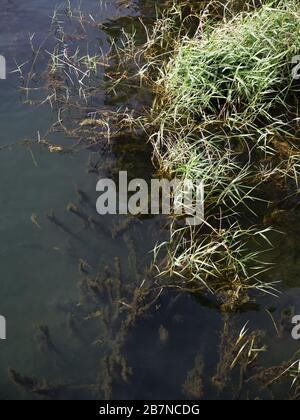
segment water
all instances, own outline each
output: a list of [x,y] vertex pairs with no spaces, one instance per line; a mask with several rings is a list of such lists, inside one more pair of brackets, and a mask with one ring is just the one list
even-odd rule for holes
[[[96,204],[95,192],[97,176],[87,173],[89,159],[105,158],[84,150],[79,153],[62,155],[52,154],[40,147],[13,145],[25,139],[37,139],[38,133],[46,133],[56,117],[49,107],[32,107],[20,104],[19,81],[16,74],[10,74],[7,81],[1,81],[1,108],[0,112],[1,144],[13,146],[1,152],[1,233],[1,311],[7,319],[7,340],[1,343],[0,389],[4,398],[25,397],[8,379],[8,367],[31,376],[46,374],[60,380],[68,379],[68,373],[81,379],[87,366],[78,366],[78,361],[82,359],[82,353],[69,365],[60,361],[55,367],[48,363],[48,357],[37,351],[35,333],[37,324],[48,324],[56,341],[62,341],[67,355],[72,338],[67,323],[67,314],[56,308],[70,305],[78,298],[78,258],[84,258],[92,265],[107,264],[118,254],[124,263],[127,258],[126,248],[121,241],[109,239],[84,230],[78,220],[66,211],[68,203],[77,201],[76,188],[91,194],[91,203]],[[0,38],[1,52],[7,58],[8,72],[15,69],[14,58],[21,64],[30,58],[29,34],[35,34],[34,41],[38,46],[46,36],[54,7],[53,2],[37,0],[20,3],[1,1],[1,34]],[[121,9],[113,2],[108,2],[106,6],[99,9],[99,2],[90,1],[85,5],[91,13],[103,14],[103,21],[128,15],[133,9]],[[69,235],[49,222],[45,216],[52,208],[59,219],[69,225],[73,235]],[[66,138],[61,134],[56,134],[56,142],[70,145],[74,140]],[[99,31],[98,37],[107,49],[107,37],[103,31]],[[142,245],[142,254],[151,250],[149,242],[149,249]],[[36,216],[37,226],[32,223],[32,214]],[[148,227],[143,225],[142,232],[146,236]],[[150,166],[148,154],[144,167]],[[95,214],[95,209],[89,209],[91,214]],[[56,376],[63,370],[62,378]]]
[[[39,134],[44,136],[57,117],[56,112],[46,105],[38,107],[21,104],[18,75],[14,73],[5,81],[0,81],[0,146],[6,146],[0,151],[1,231],[0,260],[0,313],[7,318],[7,340],[0,342],[0,394],[3,399],[27,399],[39,397],[13,384],[8,374],[9,367],[28,377],[45,378],[50,382],[68,385],[55,394],[55,398],[103,398],[108,375],[103,363],[117,348],[118,333],[127,314],[124,304],[122,316],[106,329],[101,326],[95,310],[105,311],[105,301],[100,309],[92,299],[82,298],[83,279],[87,277],[78,271],[79,259],[88,261],[90,277],[104,272],[107,265],[113,270],[115,256],[120,258],[124,280],[120,299],[129,305],[132,301],[133,288],[141,284],[146,275],[144,271],[151,258],[149,254],[158,239],[166,237],[167,231],[163,228],[165,221],[158,217],[140,220],[126,232],[128,236],[113,239],[107,234],[84,228],[82,222],[66,210],[68,203],[77,203],[84,213],[97,218],[95,211],[97,174],[88,173],[89,160],[98,161],[100,169],[111,159],[123,170],[130,169],[133,175],[149,178],[154,170],[151,164],[151,149],[143,139],[124,139],[111,150],[105,152],[84,147],[75,153],[57,154],[35,145],[17,144],[27,139],[37,139]],[[135,323],[122,348],[134,373],[128,383],[120,378],[120,365],[116,368],[112,398],[171,399],[188,398],[182,388],[198,354],[203,359],[204,398],[234,397],[230,387],[220,395],[210,380],[216,373],[219,356],[220,334],[227,318],[211,296],[202,299],[172,292],[159,295],[160,287],[154,287],[153,297],[159,296],[149,311]],[[280,299],[262,296],[256,296],[256,305],[249,306],[230,318],[238,331],[250,320],[249,328],[266,330],[270,351],[265,358],[265,365],[271,366],[289,358],[299,346],[291,339],[289,331],[285,331],[281,340],[277,338],[267,309],[271,309],[275,319],[279,320],[282,311],[291,305],[300,313],[299,257],[295,250],[297,234],[296,229],[280,241],[280,248],[271,258],[275,261],[280,261],[275,270],[266,276],[266,280],[281,281],[282,295]],[[9,71],[15,69],[14,57],[20,65],[31,57],[28,35],[34,33],[35,46],[46,38],[54,6],[53,2],[41,0],[19,2],[0,0],[1,18],[0,53],[7,57]],[[142,9],[110,0],[100,7],[98,1],[86,0],[83,8],[104,22],[110,21],[110,33],[116,33],[136,15],[150,13],[142,1]],[[54,137],[57,144],[72,147],[75,140],[57,132]],[[102,44],[104,50],[108,48],[108,33],[98,28],[96,40]],[[65,229],[50,222],[46,215],[52,209]],[[78,203],[78,188],[90,197],[90,203]],[[38,325],[48,326],[51,334],[50,343],[46,341]],[[112,226],[120,220],[110,217],[101,221],[102,227]],[[132,244],[137,252],[135,262]],[[278,393],[285,395],[286,387]]]

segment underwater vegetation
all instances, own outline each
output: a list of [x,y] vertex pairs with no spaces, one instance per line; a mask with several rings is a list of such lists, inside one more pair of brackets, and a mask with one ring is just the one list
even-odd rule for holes
[[[90,371],[87,375],[87,379],[80,381],[74,379],[53,381],[42,377],[25,375],[13,369],[9,369],[9,376],[12,382],[24,392],[36,398],[49,399],[61,399],[84,395],[88,398],[98,398],[109,399],[113,398],[115,390],[130,385],[133,374],[127,354],[127,342],[137,324],[151,313],[157,311],[159,298],[162,292],[162,286],[156,283],[155,276],[149,258],[145,258],[136,239],[139,235],[139,222],[136,218],[134,224],[131,217],[124,217],[112,224],[106,223],[97,214],[95,208],[90,206],[91,198],[86,192],[77,188],[75,192],[78,200],[66,206],[67,221],[60,218],[51,210],[44,217],[39,217],[37,225],[35,217],[32,221],[34,228],[41,232],[47,221],[61,235],[68,238],[72,258],[78,265],[78,300],[56,303],[56,310],[65,314],[66,334],[65,342],[57,343],[57,339],[48,325],[40,323],[35,329],[35,340],[37,348],[43,358],[60,369],[65,369],[72,365],[76,359],[76,354],[72,354],[75,348],[80,354],[83,350],[86,358],[93,361],[92,382],[90,382]],[[99,257],[95,267],[83,257],[79,258],[75,243],[84,241],[82,231],[96,242],[118,240],[125,249],[126,259],[117,255],[112,261],[108,261],[103,257]],[[161,331],[161,340],[165,341],[166,332]],[[67,250],[57,248],[56,252],[67,252]],[[73,344],[73,348],[68,344],[69,339]],[[78,223],[74,224],[73,216]]]

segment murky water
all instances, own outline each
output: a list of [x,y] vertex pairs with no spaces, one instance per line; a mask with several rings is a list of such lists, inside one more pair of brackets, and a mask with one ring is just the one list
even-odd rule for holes
[[[25,397],[8,379],[8,367],[30,376],[40,375],[63,381],[73,379],[82,383],[91,373],[97,380],[97,345],[92,356],[73,338],[67,321],[70,308],[78,299],[78,265],[80,257],[94,267],[109,265],[117,255],[126,266],[127,250],[122,241],[109,238],[84,229],[79,221],[66,210],[69,203],[78,201],[78,188],[91,196],[91,204],[85,211],[95,216],[97,175],[88,173],[90,159],[104,162],[107,157],[85,150],[75,154],[58,155],[34,146],[27,147],[22,145],[3,150],[0,157],[1,177],[1,276],[1,313],[7,318],[7,340],[1,343],[0,390],[4,398]],[[47,35],[55,4],[50,1],[13,2],[3,0],[1,4],[1,32],[0,39],[1,53],[7,58],[8,72],[15,70],[14,58],[20,65],[31,57],[29,38],[34,33],[34,41],[38,46]],[[21,105],[18,76],[10,73],[8,79],[0,82],[1,102],[0,108],[1,145],[11,145],[25,139],[37,139],[38,133],[45,134],[57,116],[48,106],[34,107]],[[39,324],[48,325],[56,342],[61,342],[62,352],[69,361],[49,362],[49,355],[37,351],[36,329]],[[103,2],[92,1],[85,2],[85,8],[91,13],[96,13],[100,21],[112,20],[135,13],[133,9],[121,8],[113,1]],[[52,209],[59,220],[68,226],[65,231],[50,223],[46,215]],[[135,233],[139,242],[147,234],[150,223],[146,221]],[[147,255],[153,245],[150,240],[140,244],[141,255]],[[65,145],[71,145],[74,140],[57,133],[56,141]],[[145,168],[151,168],[149,152],[142,152]],[[105,49],[107,45],[106,33],[99,29],[98,36]],[[95,365],[88,367],[92,359]],[[32,223],[33,218],[38,223]]]
[[[153,170],[151,163],[151,150],[142,138],[138,140],[127,139],[112,151],[101,152],[84,148],[77,153],[53,154],[40,147],[14,143],[44,135],[58,115],[48,106],[33,107],[21,103],[18,76],[14,73],[5,81],[0,81],[0,147],[5,146],[0,152],[0,207],[1,211],[0,230],[0,313],[7,318],[7,341],[0,341],[0,394],[3,399],[27,399],[36,397],[13,384],[8,375],[9,367],[27,377],[46,378],[49,382],[69,385],[55,394],[56,398],[103,398],[105,394],[101,386],[107,379],[102,364],[114,342],[109,342],[98,322],[94,303],[81,298],[83,285],[82,278],[84,269],[78,270],[80,260],[86,261],[90,267],[87,272],[104,272],[106,266],[114,267],[116,257],[120,258],[124,279],[123,291],[125,303],[130,304],[130,293],[126,296],[132,282],[142,284],[147,261],[151,261],[149,254],[159,237],[166,235],[159,217],[139,221],[125,233],[113,239],[104,228],[121,222],[112,217],[101,220],[101,232],[84,227],[82,221],[66,210],[69,203],[77,204],[84,214],[96,218],[95,206],[96,198],[95,188],[99,175],[88,170],[92,159],[101,169],[112,157],[117,160],[119,169],[129,169],[137,176],[150,177]],[[198,353],[204,361],[205,398],[215,398],[220,395],[212,385],[209,379],[214,376],[219,359],[220,336],[225,318],[212,298],[199,299],[173,293],[159,298],[146,316],[137,322],[128,336],[123,350],[134,373],[128,383],[116,380],[111,398],[180,399],[187,397],[182,388]],[[279,262],[276,269],[265,279],[280,281],[283,293],[280,299],[258,295],[254,305],[231,317],[239,330],[250,319],[249,328],[268,330],[267,343],[271,349],[266,358],[266,365],[270,366],[290,357],[299,346],[286,330],[281,341],[277,338],[267,309],[271,309],[275,318],[279,320],[282,311],[292,305],[300,314],[300,264],[296,248],[297,234],[295,230],[281,240],[280,247],[273,259]],[[0,0],[0,53],[6,56],[9,72],[16,68],[14,58],[20,65],[30,58],[29,35],[35,33],[34,41],[37,45],[45,39],[55,3],[47,0],[16,1]],[[141,14],[136,1],[129,8],[125,2],[85,0],[83,8],[104,23],[110,21],[116,34],[122,27],[127,17]],[[104,50],[108,47],[108,34],[98,28],[97,37]],[[65,146],[71,146],[74,139],[65,137],[62,133],[56,133],[56,141]],[[52,223],[46,216],[52,209],[59,223]],[[230,386],[221,396],[234,398]],[[84,202],[77,190],[83,191],[90,199]],[[42,335],[47,325],[52,336]],[[117,321],[110,329],[120,327]],[[133,159],[139,165],[129,165]]]

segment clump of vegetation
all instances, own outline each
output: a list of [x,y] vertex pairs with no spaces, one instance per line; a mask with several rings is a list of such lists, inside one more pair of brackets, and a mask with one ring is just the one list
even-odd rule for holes
[[179,45],[174,57],[166,67],[165,84],[170,101],[170,106],[175,118],[192,115],[200,116],[204,120],[217,118],[230,125],[237,122],[243,126],[263,118],[269,122],[275,121],[274,114],[278,109],[288,111],[287,97],[295,87],[292,69],[292,59],[300,51],[300,37],[299,30],[300,16],[298,2],[292,0],[279,3],[277,7],[273,2],[265,5],[251,13],[240,13],[224,23],[217,25],[212,25],[208,22],[192,39],[184,39]]
[[[275,294],[276,290],[272,284],[265,284],[259,280],[259,276],[268,269],[268,264],[264,263],[260,260],[260,252],[250,252],[246,245],[253,238],[264,237],[264,232],[253,229],[246,230],[236,224],[227,229],[221,229],[201,235],[197,239],[192,235],[189,239],[184,228],[176,230],[174,239],[172,238],[172,245],[169,249],[169,253],[168,258],[169,264],[167,272],[172,275],[187,280],[190,285],[199,291],[207,289],[213,293],[217,293],[222,299],[221,309],[228,309],[233,308],[238,304],[248,303],[247,291],[254,288],[268,293]],[[160,274],[166,274],[165,271]]]
[[[230,2],[224,6],[220,17],[220,7],[213,7],[219,2],[208,2],[196,11],[189,12],[185,3],[175,1],[169,12],[158,21],[149,35],[147,43],[142,49],[144,64],[139,67],[138,75],[149,83],[157,93],[147,128],[152,130],[151,140],[154,147],[154,158],[161,172],[184,179],[203,180],[205,187],[205,221],[202,227],[185,227],[175,221],[172,225],[170,241],[159,248],[167,247],[167,266],[160,273],[175,275],[182,281],[191,285],[197,290],[205,288],[219,295],[222,299],[222,308],[232,309],[247,301],[246,295],[249,289],[254,288],[274,293],[274,285],[265,283],[260,277],[268,266],[259,260],[260,252],[253,252],[253,244],[256,238],[263,238],[267,245],[263,249],[270,248],[268,234],[272,226],[262,227],[261,214],[267,206],[261,205],[260,216],[256,212],[257,203],[266,197],[265,190],[267,185],[285,197],[298,192],[300,151],[294,139],[297,116],[297,95],[299,87],[294,77],[292,59],[298,53],[300,45],[299,24],[300,20],[299,5],[295,0],[287,1],[265,1],[256,6],[247,3],[242,10],[236,11],[236,1]],[[255,249],[261,246],[262,241],[256,241]]]

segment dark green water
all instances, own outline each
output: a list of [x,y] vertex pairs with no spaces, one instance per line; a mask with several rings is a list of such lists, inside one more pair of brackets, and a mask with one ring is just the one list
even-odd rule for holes
[[[114,257],[120,257],[125,282],[124,301],[130,304],[130,285],[143,283],[146,261],[151,261],[149,254],[158,239],[167,236],[160,217],[137,222],[128,232],[136,251],[137,265],[129,265],[130,251],[123,237],[112,239],[109,235],[84,228],[78,219],[65,210],[69,202],[76,203],[89,216],[97,217],[94,205],[97,197],[95,190],[99,174],[88,173],[89,160],[98,161],[99,169],[112,159],[118,162],[118,168],[125,170],[129,167],[134,175],[148,178],[154,170],[151,165],[151,149],[145,145],[145,138],[127,140],[113,150],[103,151],[83,149],[76,153],[52,154],[39,146],[13,145],[25,139],[37,139],[38,133],[45,134],[56,118],[56,113],[47,105],[38,107],[21,104],[18,77],[14,72],[4,81],[0,80],[0,146],[12,145],[0,150],[0,207],[1,211],[0,230],[0,313],[7,318],[7,341],[0,341],[0,394],[3,399],[29,399],[38,397],[15,386],[9,378],[8,369],[12,368],[29,377],[45,378],[49,381],[68,385],[64,390],[56,394],[56,398],[103,398],[105,394],[99,389],[105,375],[102,365],[104,356],[111,353],[111,343],[105,341],[98,320],[86,321],[89,311],[93,312],[94,304],[81,299],[81,275],[78,270],[79,259],[85,259],[92,268],[93,273],[114,265]],[[209,379],[214,376],[219,359],[220,334],[225,320],[213,298],[197,299],[191,296],[164,293],[157,301],[147,315],[137,322],[127,338],[124,352],[133,371],[133,377],[126,383],[116,376],[112,398],[160,399],[185,398],[182,387],[198,353],[202,357],[204,365],[205,398],[216,398],[220,396]],[[286,330],[281,340],[277,339],[272,323],[265,309],[272,308],[274,317],[279,320],[283,309],[292,306],[300,314],[300,254],[297,247],[299,219],[292,223],[294,228],[280,240],[279,247],[272,257],[276,263],[276,269],[266,276],[267,281],[280,281],[281,298],[256,296],[256,304],[231,317],[239,331],[249,319],[251,329],[262,329],[268,332],[266,340],[270,350],[264,357],[266,366],[270,366],[290,357],[299,346]],[[55,3],[47,0],[6,1],[0,0],[0,53],[6,56],[9,71],[15,70],[14,57],[20,63],[27,61],[31,54],[28,35],[34,33],[36,46],[46,37]],[[126,7],[125,2],[85,0],[83,9],[95,15],[100,21],[111,24],[116,34],[128,20],[124,18],[141,14],[139,2],[131,2],[132,7]],[[41,351],[36,327],[41,324],[49,327],[53,348]],[[108,48],[108,37],[104,30],[98,29],[96,37],[104,50]],[[60,144],[71,147],[75,140],[56,132],[55,139]],[[46,216],[51,208],[64,226],[64,230],[51,223]],[[89,195],[91,204],[78,203],[77,188]],[[98,222],[105,226],[112,226],[118,222],[113,216]],[[232,399],[234,394],[230,386],[221,396]],[[70,327],[70,317],[76,321],[77,328]],[[93,393],[85,385],[97,385]],[[33,224],[31,219],[34,213],[39,226]],[[285,387],[278,392],[284,397],[287,391]],[[167,335],[160,337],[159,331],[168,331]]]

